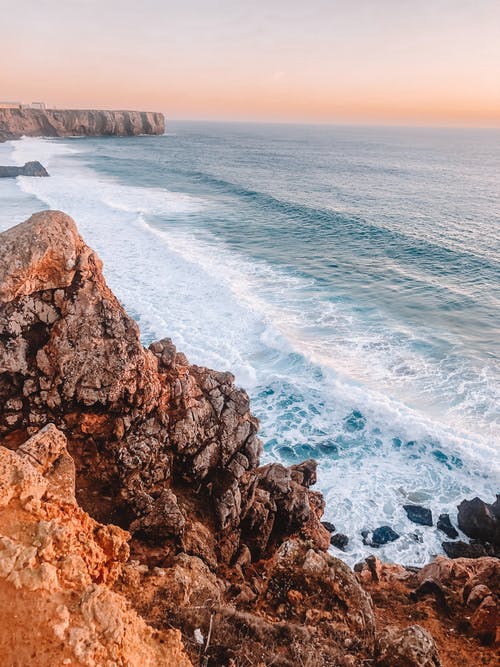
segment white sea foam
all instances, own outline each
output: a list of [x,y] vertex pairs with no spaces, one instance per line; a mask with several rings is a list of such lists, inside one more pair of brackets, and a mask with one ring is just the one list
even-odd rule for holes
[[[264,436],[269,443],[267,458],[282,458],[287,449],[320,458],[320,487],[327,499],[327,517],[352,538],[346,559],[352,563],[370,550],[361,543],[360,530],[388,523],[403,535],[401,539],[380,550],[382,557],[418,565],[441,550],[439,532],[410,524],[401,508],[404,501],[423,502],[436,512],[451,511],[462,498],[473,493],[491,499],[498,479],[490,467],[495,460],[494,437],[497,428],[493,415],[478,411],[481,402],[495,406],[495,389],[484,369],[479,374],[458,366],[455,360],[436,362],[422,351],[412,333],[378,325],[363,326],[357,315],[344,304],[311,299],[311,282],[235,253],[196,226],[196,217],[213,204],[209,201],[160,188],[128,187],[102,176],[71,157],[85,150],[83,142],[25,140],[15,143],[13,158],[19,165],[33,158],[44,162],[52,176],[47,179],[17,178],[19,188],[52,208],[64,210],[77,220],[81,233],[103,258],[108,282],[130,313],[138,320],[145,342],[168,335],[194,362],[233,371],[239,383],[249,389],[262,422]],[[476,383],[475,389],[467,388],[467,400],[454,406],[451,398],[468,383]],[[355,408],[363,418],[352,430],[347,419]],[[416,542],[415,532],[424,539]]]

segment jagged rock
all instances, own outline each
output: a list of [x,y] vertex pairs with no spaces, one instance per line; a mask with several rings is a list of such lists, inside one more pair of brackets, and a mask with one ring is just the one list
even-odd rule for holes
[[446,534],[450,539],[456,539],[459,535],[458,531],[455,529],[451,523],[450,518],[448,514],[440,514],[437,524],[437,528]]
[[339,533],[335,533],[337,534],[332,535],[330,539],[330,544],[335,547],[343,551],[344,551],[350,539],[345,534]]
[[496,556],[500,552],[492,545],[473,540],[470,544],[463,541],[456,541],[454,542],[442,542],[443,549],[449,558],[478,558],[490,556]]
[[[147,535],[159,539],[171,536],[181,536],[184,530],[185,523],[185,518],[178,504],[177,498],[173,492],[169,489],[163,489],[160,493],[159,497],[153,500],[150,496],[144,494],[144,503],[143,516],[133,521],[130,526],[130,530],[135,531],[142,531]],[[136,508],[139,504],[136,500]]]
[[334,524],[328,521],[321,521],[321,524],[328,532],[333,533],[336,531],[336,528]]
[[500,495],[498,495],[494,504],[489,504],[476,497],[469,501],[464,499],[458,508],[458,524],[460,529],[469,537],[498,546],[500,546]]
[[378,659],[376,663],[378,667],[440,667],[441,663],[438,652],[431,634],[419,625],[413,625],[403,629],[393,628],[387,629],[378,639]]
[[413,522],[421,525],[432,526],[433,524],[432,517],[432,513],[430,509],[417,505],[404,505],[403,507],[409,519]]
[[177,630],[156,631],[151,628],[129,606],[124,598],[111,590],[128,556],[128,533],[115,526],[98,524],[79,508],[74,499],[73,492],[75,480],[60,479],[60,465],[68,456],[65,436],[52,425],[48,426],[14,452],[0,446],[0,612],[2,619],[0,627],[0,652],[3,664],[36,665],[42,667],[69,664],[81,667],[95,667],[107,664],[155,667],[159,664],[173,664],[186,667],[191,664],[185,653]]
[[396,540],[401,536],[389,526],[382,526],[375,529],[370,535],[370,531],[362,531],[363,543],[369,546],[375,547],[377,548],[383,545]]
[[37,161],[32,161],[25,163],[23,167],[9,166],[0,166],[0,178],[14,178],[18,176],[41,177],[49,177],[48,173],[41,163]]
[[448,610],[460,611],[464,620],[468,620],[472,633],[483,641],[490,642],[500,639],[500,559],[491,557],[465,558],[458,558],[453,561],[440,556],[431,563],[423,568],[418,575],[420,585],[431,582],[440,589]]
[[[185,526],[185,514],[195,495],[201,497],[204,514],[211,513],[218,532],[217,554],[204,552],[210,563],[220,558],[230,562],[242,544],[250,546],[255,558],[269,552],[287,536],[301,531],[323,548],[328,548],[328,535],[319,522],[325,504],[321,497],[308,489],[317,480],[314,460],[287,468],[277,465],[257,469],[262,445],[257,436],[258,422],[250,413],[247,393],[235,387],[233,375],[190,365],[168,338],[155,343],[147,351],[142,347],[136,322],[129,318],[103,280],[101,261],[79,236],[73,220],[61,212],[45,211],[0,235],[0,432],[13,443],[50,422],[71,433],[69,447],[77,467],[77,475],[87,480],[78,497],[82,505],[103,521],[113,519],[151,539],[182,539],[186,529],[192,542],[193,532]],[[171,488],[173,473],[185,486]],[[111,498],[99,503],[100,497]]]
[[[325,632],[342,644],[347,639],[351,651],[362,644],[373,647],[375,629],[372,603],[357,581],[355,575],[345,564],[326,553],[307,548],[302,544],[293,540],[289,540],[281,545],[271,560],[265,566],[265,586],[260,595],[261,604],[265,605],[266,613],[282,620],[302,618],[304,623],[323,627]],[[313,608],[301,603],[312,596],[315,600]]]

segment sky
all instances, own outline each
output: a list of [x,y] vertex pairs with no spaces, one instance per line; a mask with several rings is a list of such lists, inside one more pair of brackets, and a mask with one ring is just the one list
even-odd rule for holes
[[0,0],[0,100],[43,101],[55,107],[159,110],[173,119],[241,120],[334,123],[500,126],[500,0],[235,0]]

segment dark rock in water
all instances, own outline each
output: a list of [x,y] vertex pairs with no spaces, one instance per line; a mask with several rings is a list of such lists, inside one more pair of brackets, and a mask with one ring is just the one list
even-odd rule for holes
[[328,521],[321,521],[321,523],[325,529],[329,531],[330,533],[334,533],[336,529],[334,524]]
[[370,540],[370,531],[365,530],[361,532],[363,539],[363,544],[374,547],[379,547],[383,545],[396,540],[401,536],[393,530],[390,526],[381,526],[373,531]]
[[469,501],[465,499],[458,507],[458,526],[465,534],[472,538],[487,542],[500,546],[500,495],[497,495],[496,503],[490,504],[486,503],[477,497]]
[[40,162],[36,161],[26,162],[23,167],[11,166],[0,166],[0,178],[14,178],[18,176],[47,177],[49,176],[49,174]]
[[337,534],[332,535],[330,541],[331,545],[343,551],[349,542],[349,538],[344,534],[340,533],[335,533]]
[[431,510],[418,505],[404,505],[403,507],[406,512],[409,519],[413,522],[422,525],[433,526],[432,518],[432,514]]
[[399,539],[400,535],[394,531],[391,527],[387,526],[383,526],[378,528],[374,531],[372,536],[372,540],[375,544],[382,545]]
[[452,559],[459,558],[479,558],[489,556],[498,557],[500,554],[500,550],[496,549],[493,545],[483,543],[475,541],[468,544],[462,541],[456,541],[454,542],[443,542],[442,546],[447,556]]
[[440,514],[437,524],[437,528],[443,532],[451,539],[456,539],[459,535],[457,530],[452,525],[448,514]]

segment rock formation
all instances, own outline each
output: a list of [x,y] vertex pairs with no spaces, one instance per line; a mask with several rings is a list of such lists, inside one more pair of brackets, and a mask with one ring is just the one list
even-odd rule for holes
[[288,468],[276,463],[260,466],[261,445],[246,393],[234,385],[233,375],[191,365],[167,338],[143,349],[136,323],[130,319],[104,282],[99,258],[81,239],[73,221],[63,213],[48,210],[0,235],[0,477],[2,512],[0,516],[0,608],[4,626],[0,632],[0,654],[10,664],[33,664],[28,657],[35,654],[38,664],[113,665],[188,665],[176,628],[194,665],[356,666],[364,664],[451,667],[441,601],[453,606],[457,628],[472,604],[481,612],[467,631],[487,666],[492,652],[478,643],[494,644],[498,596],[489,559],[479,559],[457,594],[442,572],[426,574],[426,581],[402,568],[387,569],[373,559],[356,573],[328,553],[331,534],[320,522],[325,501],[309,488],[316,482],[316,463],[310,460]]
[[18,176],[43,177],[49,177],[48,173],[41,163],[37,161],[32,161],[25,163],[23,167],[11,166],[0,166],[0,178],[14,178]]
[[0,656],[4,665],[51,667],[56,664],[95,667],[103,665],[128,665],[136,667],[155,667],[162,664],[188,667],[191,663],[185,654],[179,630],[156,631],[131,609],[125,598],[111,590],[128,556],[127,533],[116,526],[103,526],[94,521],[75,503],[75,466],[66,449],[66,437],[51,424],[27,441],[15,453],[0,446],[0,606],[2,613],[0,628]]
[[25,136],[36,137],[40,136],[53,137],[78,136],[103,136],[107,135],[128,136],[147,134],[157,135],[165,133],[165,119],[163,114],[158,112],[86,110],[60,110],[14,109],[0,109],[0,140],[16,139]]

